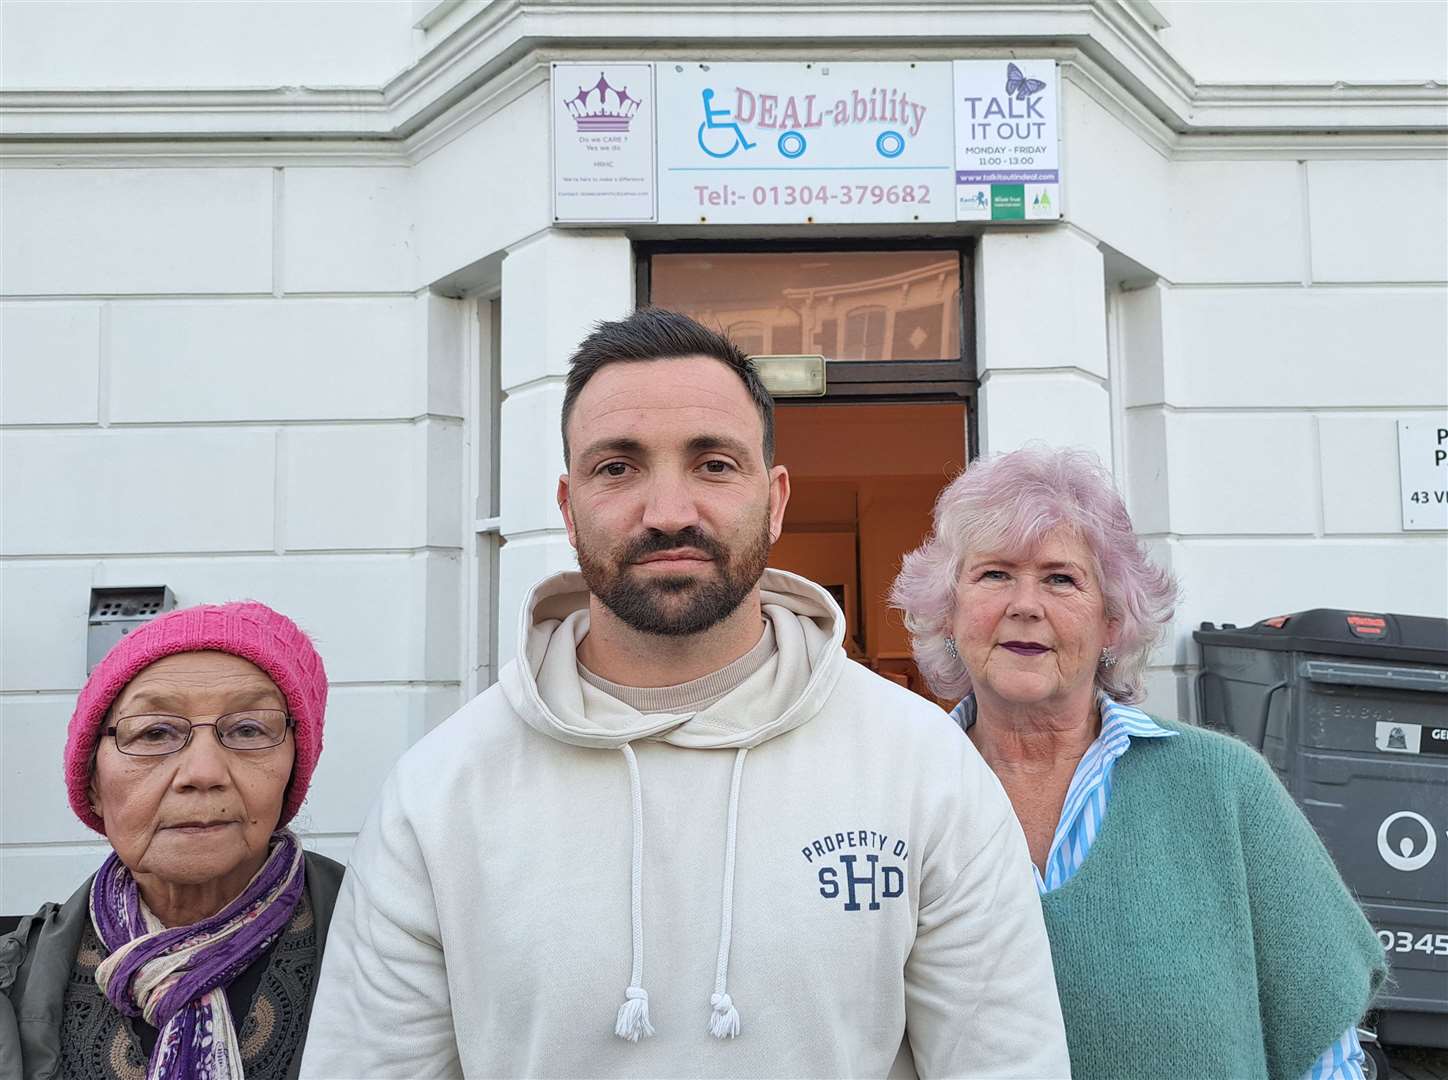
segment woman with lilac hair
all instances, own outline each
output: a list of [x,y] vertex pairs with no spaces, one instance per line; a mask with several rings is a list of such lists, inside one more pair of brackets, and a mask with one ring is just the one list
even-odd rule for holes
[[0,1076],[28,1080],[243,1080],[281,1080],[297,1075],[326,931],[342,876],[341,865],[303,849],[286,825],[302,804],[321,750],[327,683],[323,664],[309,639],[291,620],[258,602],[197,606],[164,615],[123,637],[91,673],[70,720],[63,765],[70,806],[82,823],[105,837],[113,851],[64,905],[48,904],[0,941]]
[[1363,1054],[1354,1029],[1385,974],[1382,949],[1321,843],[1263,758],[1227,735],[1152,717],[1139,708],[1148,659],[1171,619],[1177,592],[1173,578],[1148,558],[1110,478],[1091,454],[1035,446],[972,463],[937,499],[932,535],[905,562],[891,594],[911,634],[917,664],[936,695],[960,702],[952,715],[1002,783],[1026,833],[1051,944],[1074,1075],[1079,1079],[1175,1076],[1361,1079]]

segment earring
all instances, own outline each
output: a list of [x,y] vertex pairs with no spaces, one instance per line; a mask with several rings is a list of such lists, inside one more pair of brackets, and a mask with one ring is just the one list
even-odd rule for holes
[[1117,658],[1109,648],[1103,648],[1100,659],[1101,666],[1108,668],[1113,667],[1117,662]]
[[953,637],[947,636],[944,640],[945,649],[949,656],[956,661],[960,661],[960,656],[957,645]]

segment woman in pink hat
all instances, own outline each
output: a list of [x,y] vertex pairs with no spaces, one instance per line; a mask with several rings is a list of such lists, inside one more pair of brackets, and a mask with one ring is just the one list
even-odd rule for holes
[[107,838],[113,853],[64,905],[48,904],[0,941],[0,1074],[7,1078],[231,1080],[296,1077],[325,936],[344,868],[308,851],[286,827],[304,800],[321,748],[327,684],[323,663],[309,639],[292,621],[258,602],[195,606],[159,617],[123,638],[90,674],[70,722],[64,762],[70,805],[81,821]]

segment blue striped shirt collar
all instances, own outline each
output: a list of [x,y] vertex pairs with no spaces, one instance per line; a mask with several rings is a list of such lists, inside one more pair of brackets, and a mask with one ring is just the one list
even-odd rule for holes
[[[1115,742],[1119,736],[1143,738],[1170,737],[1176,733],[1160,725],[1143,711],[1131,705],[1119,703],[1103,692],[1098,692],[1097,701],[1102,717],[1102,727],[1097,742]],[[965,731],[969,731],[976,719],[976,702],[973,694],[961,700],[950,713],[951,718]]]
[[[1177,734],[1159,724],[1141,710],[1115,701],[1104,693],[1098,693],[1097,701],[1102,721],[1101,731],[1078,762],[1064,799],[1060,816],[1047,857],[1045,874],[1032,867],[1038,889],[1043,893],[1059,887],[1071,878],[1084,862],[1104,816],[1111,789],[1111,776],[1115,763],[1130,747],[1132,739],[1169,737]],[[975,722],[975,701],[972,695],[963,700],[950,715],[967,731]]]

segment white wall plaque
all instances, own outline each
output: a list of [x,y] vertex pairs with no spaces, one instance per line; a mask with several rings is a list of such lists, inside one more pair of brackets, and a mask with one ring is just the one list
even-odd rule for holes
[[998,59],[954,61],[954,99],[957,220],[970,221],[1055,220],[1061,216],[1058,114],[1058,68],[1053,60]]
[[730,223],[942,222],[954,220],[952,69],[949,62],[657,63],[659,222],[680,224]]
[[654,221],[654,113],[653,64],[598,62],[590,64],[553,63],[551,71],[553,218],[562,224]]
[[1400,487],[1402,503],[1402,526],[1404,530],[1448,530],[1448,413],[1441,416],[1398,421]]

